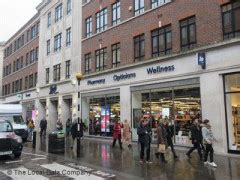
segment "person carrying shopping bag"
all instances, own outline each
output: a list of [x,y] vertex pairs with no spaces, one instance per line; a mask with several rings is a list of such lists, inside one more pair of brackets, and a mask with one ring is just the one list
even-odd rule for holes
[[[217,166],[214,161],[213,156],[214,153],[213,146],[212,146],[214,141],[216,141],[216,140],[213,135],[211,128],[211,126],[208,119],[205,119],[203,122],[202,133],[203,139],[203,143],[205,146],[205,147],[204,164],[207,165],[207,164],[213,167],[217,167]],[[208,160],[208,156],[210,153],[210,162],[206,161]]]
[[167,132],[165,128],[165,127],[167,123],[166,121],[162,120],[160,120],[159,126],[157,128],[157,140],[158,148],[158,152],[155,154],[158,159],[160,154],[160,158],[161,162],[166,163],[167,163],[166,159],[165,158],[165,154],[167,147]]

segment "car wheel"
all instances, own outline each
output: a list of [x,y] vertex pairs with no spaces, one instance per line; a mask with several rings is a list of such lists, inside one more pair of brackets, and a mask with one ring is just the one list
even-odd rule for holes
[[16,153],[15,155],[14,153],[14,158],[20,158],[21,154],[22,153]]

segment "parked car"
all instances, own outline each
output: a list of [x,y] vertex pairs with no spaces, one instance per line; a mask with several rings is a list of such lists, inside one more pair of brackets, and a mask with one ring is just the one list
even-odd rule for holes
[[22,139],[20,136],[16,135],[13,129],[13,128],[12,124],[8,121],[1,118],[0,121],[0,156],[7,155],[14,155],[15,158],[19,158],[21,155],[23,147],[22,143]]
[[27,126],[22,117],[22,105],[18,104],[0,104],[0,119],[2,119],[6,120],[10,122],[13,128],[15,133],[19,136],[22,137],[23,142],[27,141],[28,135],[28,133]]

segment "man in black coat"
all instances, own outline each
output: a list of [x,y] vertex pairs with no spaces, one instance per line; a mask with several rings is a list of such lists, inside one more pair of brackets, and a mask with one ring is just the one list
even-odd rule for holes
[[83,137],[83,130],[85,126],[83,122],[82,123],[82,119],[80,119],[80,131],[78,131],[78,121],[76,120],[74,121],[72,126],[71,129],[72,140],[73,138],[71,149],[73,149],[73,144],[74,146],[75,139],[79,137],[79,138]]
[[173,125],[169,125],[169,122],[167,122],[166,126],[165,124],[166,134],[167,142],[168,146],[172,147],[171,148],[172,154],[173,152],[174,159],[177,159],[178,157],[176,154],[173,143],[172,139],[174,135],[174,127]]
[[40,122],[40,127],[41,131],[40,132],[40,136],[44,135],[44,138],[46,136],[47,122],[47,121],[44,117]]
[[198,119],[195,119],[191,128],[191,138],[193,146],[186,154],[189,158],[191,158],[191,154],[196,148],[198,151],[198,155],[199,153],[200,160],[202,160],[202,156],[200,144],[201,144],[202,136],[201,128],[200,127],[198,123]]

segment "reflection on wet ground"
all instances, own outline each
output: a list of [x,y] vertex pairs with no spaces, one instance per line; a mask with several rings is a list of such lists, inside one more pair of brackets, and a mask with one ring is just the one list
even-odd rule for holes
[[[66,160],[73,159],[89,167],[92,167],[96,169],[109,170],[114,174],[118,174],[127,179],[132,179],[135,177],[146,179],[154,179],[169,180],[173,179],[190,180],[200,179],[223,180],[240,180],[240,157],[230,157],[215,155],[215,161],[219,168],[212,168],[203,164],[198,158],[197,154],[193,154],[193,159],[188,159],[185,155],[186,151],[176,151],[179,157],[178,161],[173,159],[171,152],[167,152],[166,157],[168,164],[163,164],[154,156],[155,148],[151,148],[151,159],[154,164],[139,164],[139,149],[138,145],[133,145],[133,148],[130,150],[125,146],[123,150],[119,150],[118,146],[112,149],[111,142],[97,139],[85,138],[81,141],[81,153],[80,158],[76,158],[76,146],[71,150],[71,138],[66,138],[66,142],[65,153],[52,156],[57,159],[62,158]],[[48,152],[48,139],[42,139],[41,141],[38,135],[36,150],[33,152]],[[24,146],[31,147],[31,143],[28,143]]]

